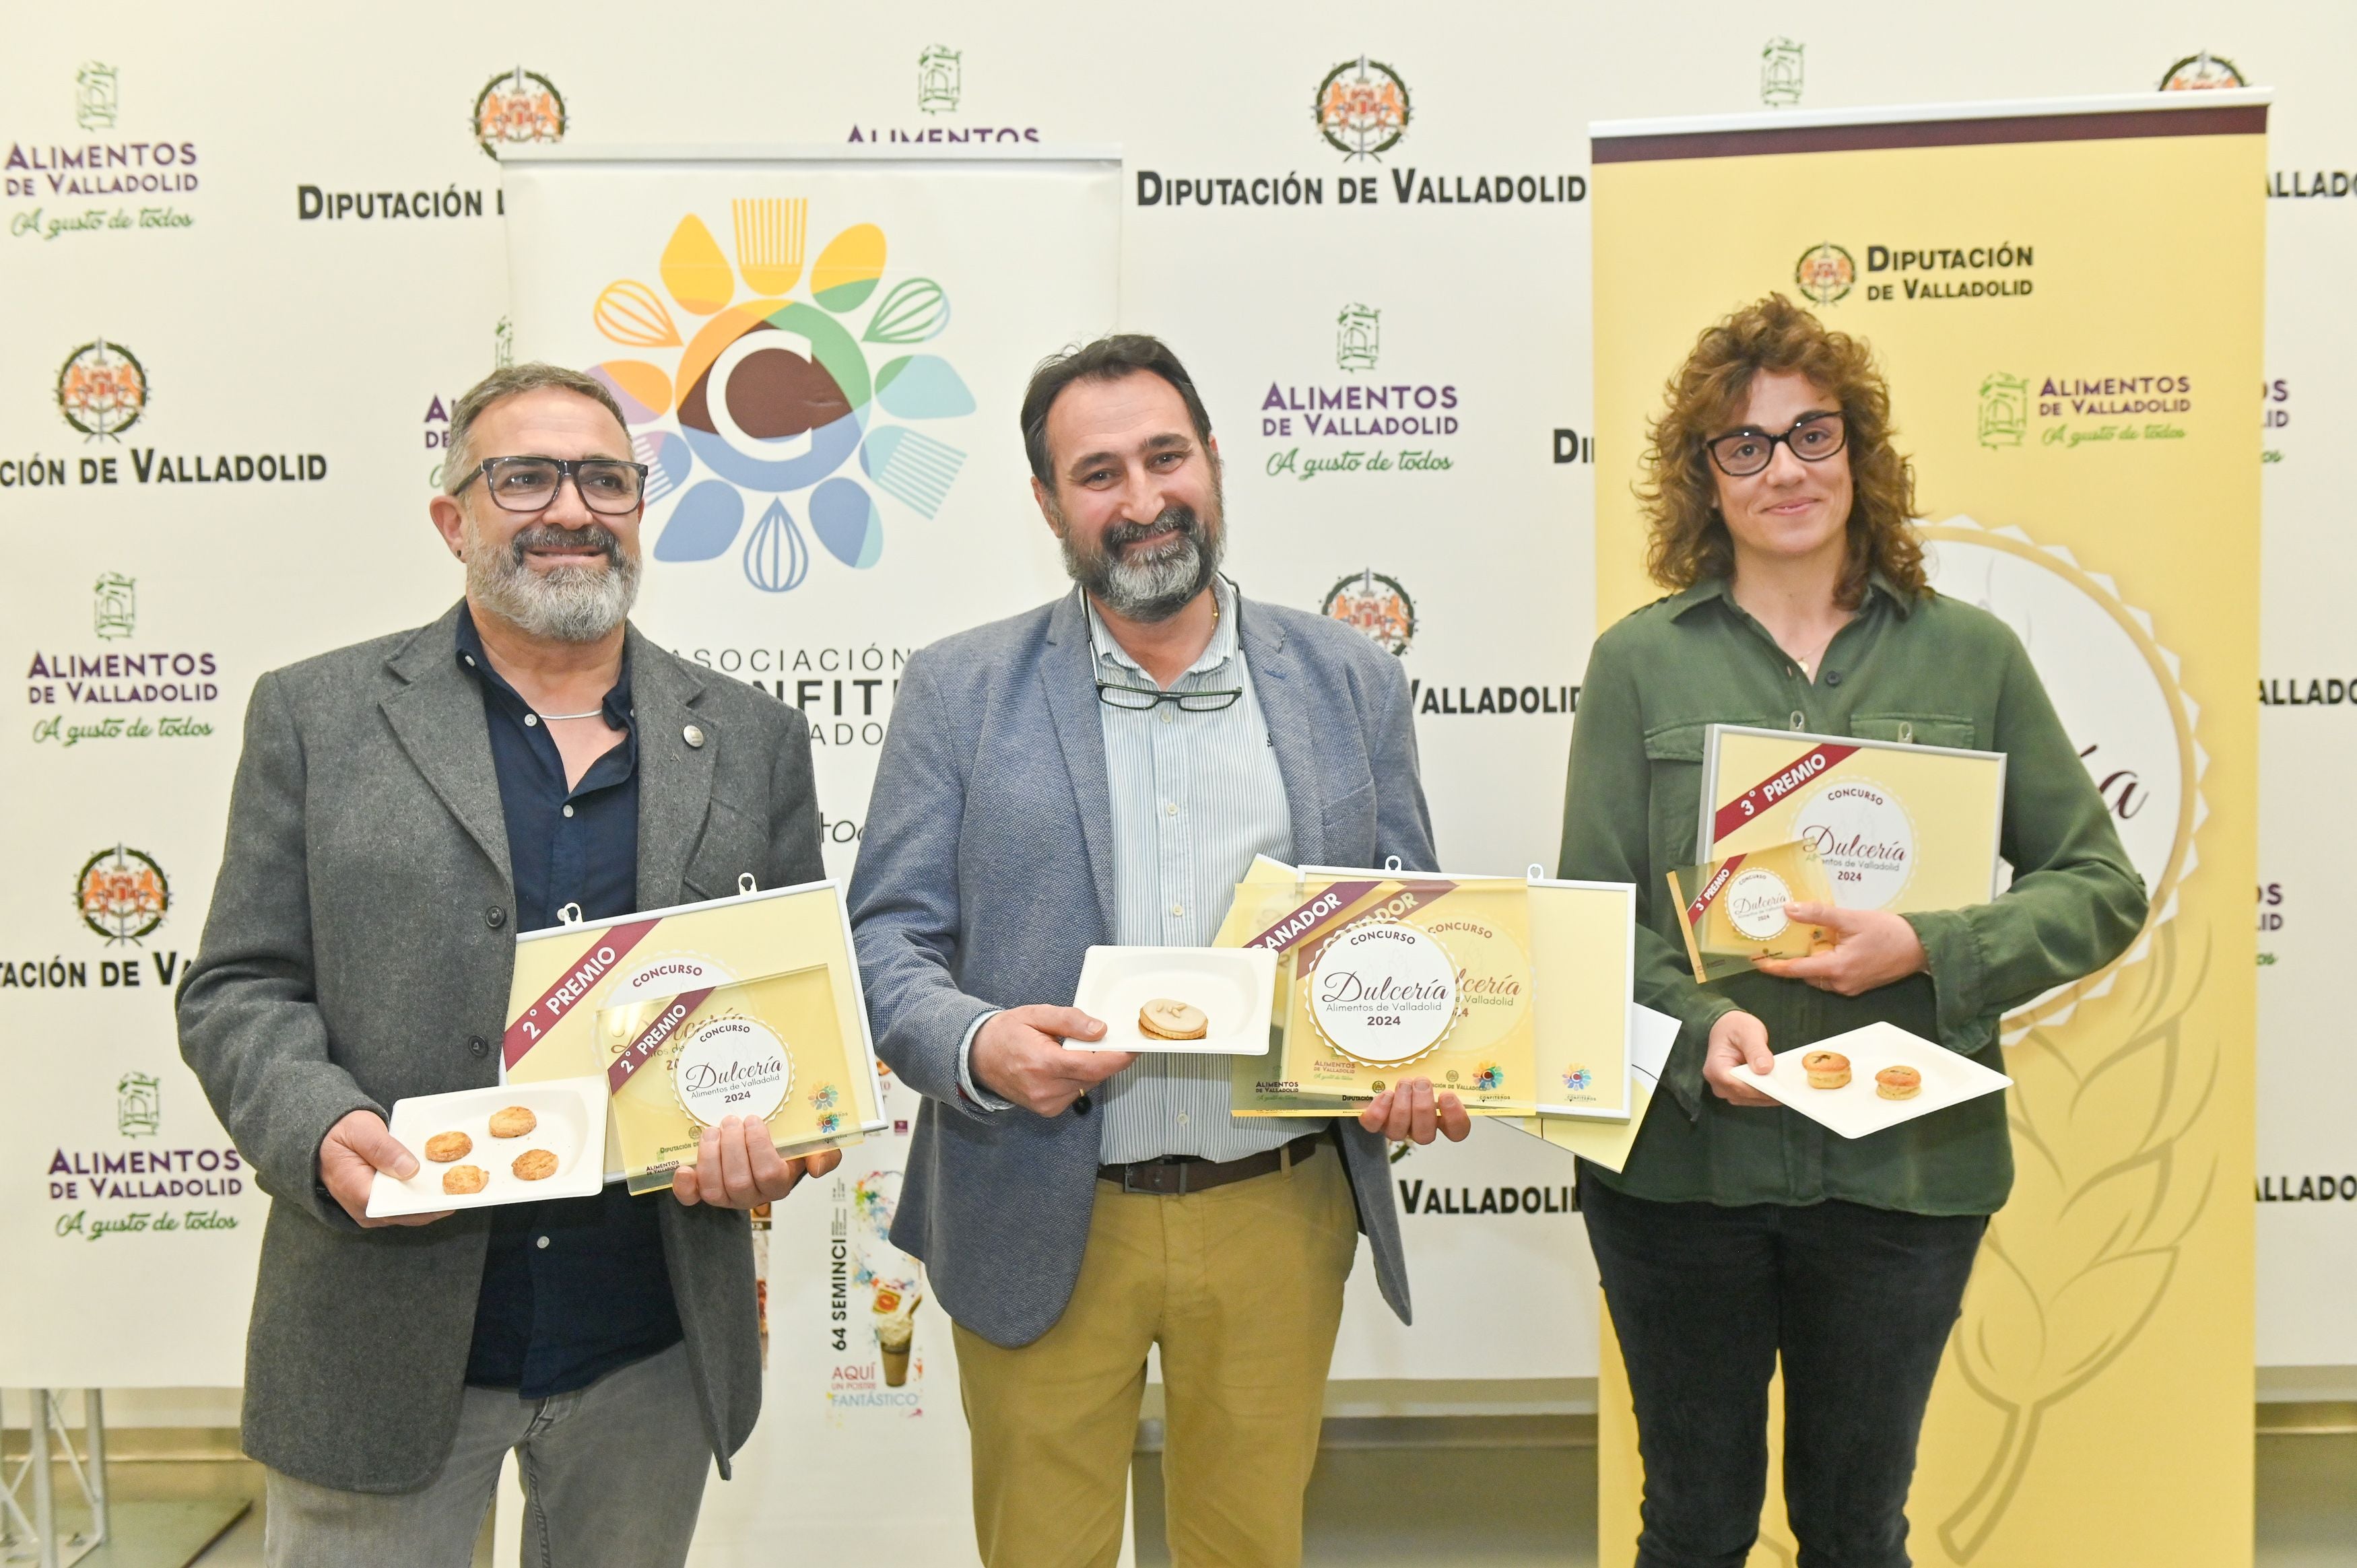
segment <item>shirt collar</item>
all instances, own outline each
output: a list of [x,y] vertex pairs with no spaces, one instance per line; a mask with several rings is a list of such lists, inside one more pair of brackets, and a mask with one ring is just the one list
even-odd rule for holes
[[[1731,610],[1740,611],[1732,593],[1731,578],[1706,577],[1682,592],[1668,597],[1669,614],[1674,620],[1682,620],[1699,606],[1720,600]],[[1868,576],[1868,599],[1879,595],[1903,618],[1912,612],[1916,600],[1901,590],[1878,570]]]
[[[1225,664],[1238,649],[1236,591],[1223,575],[1215,575],[1212,588],[1219,614],[1211,640],[1199,659],[1182,674],[1197,674],[1215,670]],[[1144,676],[1146,672],[1109,631],[1093,603],[1083,591],[1080,590],[1100,662],[1111,662]]]
[[[461,670],[481,681],[487,693],[521,713],[531,711],[530,706],[491,664],[468,604],[460,602],[455,630],[455,654]],[[614,686],[607,693],[601,705],[611,728],[631,731],[633,712],[629,645],[626,638],[621,665]]]

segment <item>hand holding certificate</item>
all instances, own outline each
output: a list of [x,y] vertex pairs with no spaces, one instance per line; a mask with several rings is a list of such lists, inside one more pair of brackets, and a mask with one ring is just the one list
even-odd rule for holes
[[1791,908],[1794,920],[1812,924],[1826,940],[1803,957],[1786,959],[1761,958],[1755,966],[1771,976],[1798,980],[1840,995],[1856,996],[1913,974],[1925,968],[1926,952],[1911,924],[1888,910],[1849,910],[1832,903],[1797,903]]
[[1810,843],[1795,841],[1732,854],[1697,866],[1674,868],[1666,874],[1670,895],[1696,982],[1703,984],[1750,971],[1760,960],[1803,959],[1824,942],[1823,933],[1795,911],[1830,907],[1832,897],[1819,854]]
[[603,1163],[607,1178],[626,1177],[634,1194],[674,1187],[674,1173],[695,1166],[695,1187],[678,1186],[681,1198],[741,1207],[793,1184],[778,1150],[798,1155],[838,1147],[882,1127],[880,1092],[840,888],[830,881],[520,935],[503,1057],[506,1082],[524,1083],[597,1073],[610,1086]]
[[[1826,895],[1794,894],[1792,918],[1813,927],[1822,938],[1804,955],[1766,950],[1756,955],[1760,971],[1844,995],[1857,995],[1919,972],[1926,962],[1923,948],[1903,915],[1986,903],[1998,892],[2006,767],[2005,755],[1889,741],[1714,725],[1707,743],[1698,836],[1702,859],[1720,863],[1790,843],[1815,854]],[[1709,956],[1707,944],[1689,943],[1699,979]],[[1899,733],[1911,738],[1912,722],[1900,721]]]
[[[1308,1116],[1371,1113],[1388,1126],[1402,1108],[1398,1087],[1422,1078],[1477,1115],[1557,1114],[1621,1120],[1631,1113],[1626,1006],[1631,977],[1633,889],[1625,884],[1570,884],[1523,877],[1432,876],[1401,872],[1284,867],[1262,861],[1244,878],[1215,941],[1277,954],[1270,1054],[1238,1060],[1232,1081],[1235,1114]],[[1405,1113],[1420,1125],[1416,1103]]]

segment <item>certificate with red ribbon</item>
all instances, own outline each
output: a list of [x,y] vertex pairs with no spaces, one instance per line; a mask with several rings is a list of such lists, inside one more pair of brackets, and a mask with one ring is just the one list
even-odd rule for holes
[[1696,860],[1704,864],[1793,841],[1810,843],[1821,860],[1834,902],[1848,908],[1885,908],[1902,914],[1986,903],[1999,889],[2006,757],[1998,753],[1923,743],[1922,736],[1965,730],[1960,723],[1927,716],[1867,720],[1901,738],[1841,736],[1724,725],[1710,725],[1706,745]]
[[[683,1095],[677,1078],[683,1058],[710,1079],[758,1079],[762,1115],[781,1144],[849,1144],[884,1126],[881,1090],[841,886],[829,881],[638,913],[613,921],[572,923],[519,935],[501,1058],[504,1080],[522,1082],[602,1074],[611,1091],[606,1174],[662,1186],[681,1145],[701,1131],[700,1107],[717,1116],[745,1112],[734,1091]],[[769,1104],[773,1081],[802,1082],[802,1090]],[[723,1026],[727,1016],[754,1018],[757,1027]],[[826,1105],[801,1106],[809,1094],[822,1094]]]
[[1738,852],[1698,866],[1673,868],[1666,873],[1667,886],[1696,982],[1703,984],[1751,970],[1753,959],[1805,957],[1824,940],[1820,928],[1793,920],[1786,912],[1789,905],[1826,902],[1830,897],[1819,853],[1807,842],[1794,841]]
[[791,1154],[856,1141],[857,1084],[868,1066],[856,1049],[845,1051],[828,968],[823,963],[759,979],[619,1003],[597,1013],[599,1045],[611,1055],[606,1071],[621,1165],[633,1194],[667,1187],[679,1165],[694,1163],[702,1133],[729,1115],[764,1122],[779,1149]]
[[1478,1115],[1558,1114],[1621,1120],[1630,1113],[1626,1010],[1633,967],[1633,889],[1630,886],[1293,867],[1260,861],[1239,886],[1214,945],[1260,947],[1279,955],[1272,1051],[1232,1064],[1232,1106],[1237,1115],[1326,1116],[1355,1114],[1377,1094],[1404,1080],[1426,1077]]

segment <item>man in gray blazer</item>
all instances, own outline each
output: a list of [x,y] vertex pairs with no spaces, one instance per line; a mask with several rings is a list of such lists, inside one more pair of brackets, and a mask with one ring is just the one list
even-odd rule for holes
[[249,1337],[242,1442],[267,1468],[266,1558],[274,1564],[465,1568],[510,1448],[522,1461],[526,1560],[630,1568],[683,1562],[711,1460],[726,1467],[757,1418],[761,1389],[751,1244],[745,1213],[840,1157],[781,1160],[759,1122],[712,1128],[669,1198],[626,1192],[385,1222],[364,1216],[373,1174],[414,1175],[418,1158],[389,1136],[385,1112],[398,1099],[496,1084],[517,931],[550,926],[566,903],[593,919],[734,893],[742,873],[770,887],[823,876],[807,729],[799,713],[672,656],[630,628],[645,479],[611,394],[596,380],[549,365],[498,371],[457,403],[435,524],[468,571],[465,599],[430,626],[330,652],[261,677],[251,700],[222,863],[200,949],[178,1001],[182,1052],[271,1199]]
[[851,898],[857,947],[879,1051],[924,1097],[892,1240],[921,1259],[952,1322],[973,1445],[977,1540],[992,1568],[1113,1563],[1149,1347],[1159,1346],[1167,1395],[1165,1469],[1170,1551],[1178,1565],[1297,1563],[1303,1493],[1317,1453],[1322,1391],[1359,1232],[1370,1237],[1380,1289],[1404,1320],[1409,1305],[1383,1137],[1465,1136],[1462,1105],[1417,1079],[1379,1097],[1356,1125],[1232,1117],[1227,1057],[1067,1051],[1064,1039],[1099,1040],[1105,1025],[1069,1006],[1086,947],[1207,943],[1256,853],[1300,863],[1435,868],[1405,682],[1395,661],[1332,620],[1246,600],[1217,573],[1224,539],[1217,450],[1200,399],[1177,358],[1152,338],[1122,335],[1047,361],[1034,376],[1022,413],[1037,499],[1078,588],[1047,607],[938,642],[907,663],[876,779]]

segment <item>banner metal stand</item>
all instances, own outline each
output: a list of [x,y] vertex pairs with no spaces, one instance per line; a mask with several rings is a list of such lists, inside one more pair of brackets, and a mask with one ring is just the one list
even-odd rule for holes
[[[104,1473],[103,1395],[97,1390],[84,1390],[84,1451],[78,1455],[59,1409],[59,1396],[54,1390],[32,1389],[27,1454],[0,1487],[0,1563],[35,1563],[38,1568],[69,1568],[107,1540],[110,1516]],[[59,1539],[50,1443],[54,1435],[91,1518],[91,1527],[62,1544]],[[28,1482],[32,1510],[28,1519],[18,1498]]]

